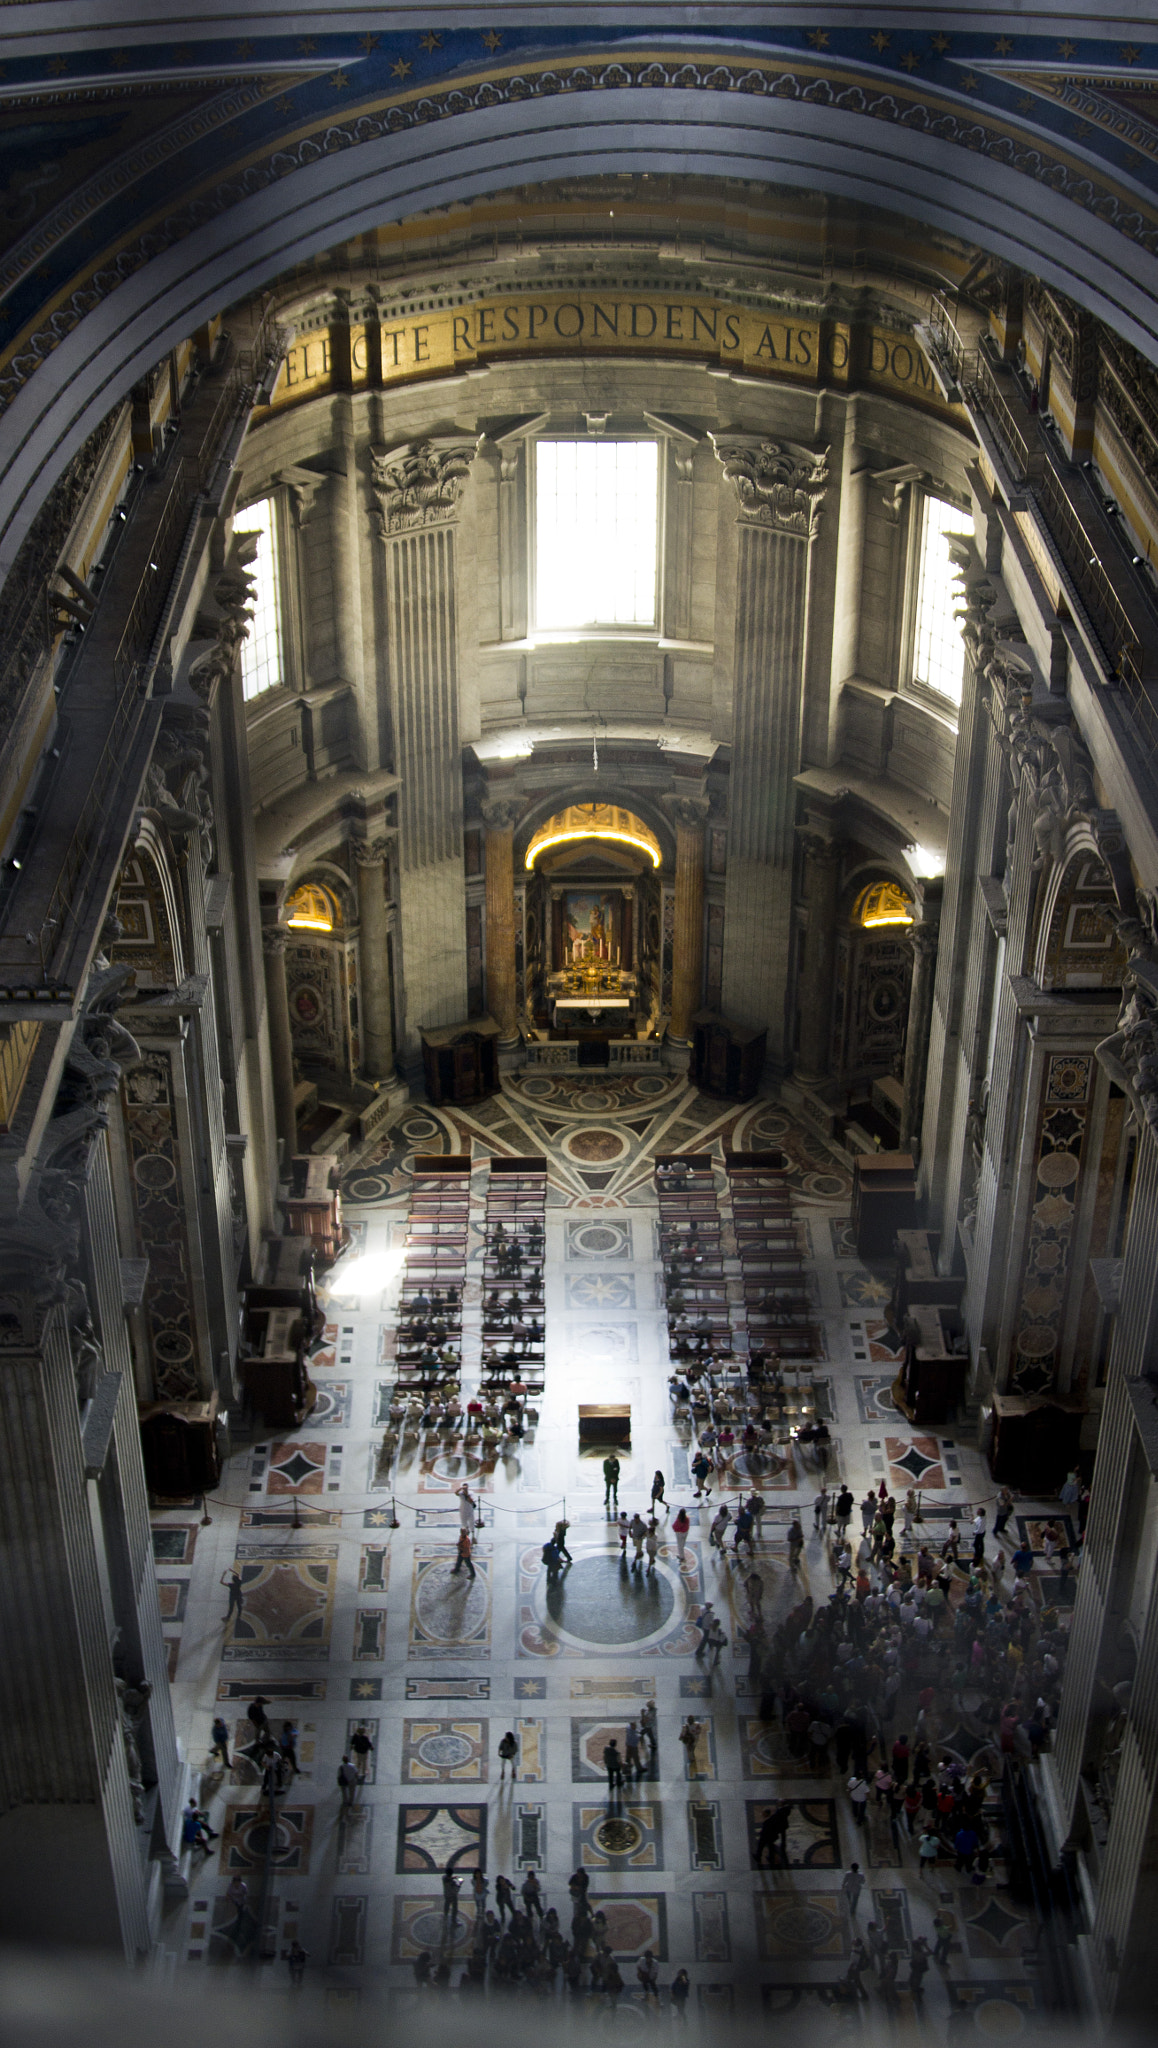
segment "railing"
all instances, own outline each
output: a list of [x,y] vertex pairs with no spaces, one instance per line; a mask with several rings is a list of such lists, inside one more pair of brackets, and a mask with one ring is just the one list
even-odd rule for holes
[[975,380],[977,350],[967,347],[944,301],[936,296],[932,303],[929,323],[939,352],[953,372],[954,379],[962,389],[968,388]]
[[247,400],[250,382],[239,360],[230,367],[213,413],[201,439],[194,462],[199,490],[208,495],[223,457],[229,428]]
[[1141,688],[1143,677],[1143,650],[1135,625],[1128,614],[1101,559],[1099,535],[1087,529],[1054,468],[1047,464],[1036,493],[1044,518],[1106,658],[1111,675]]
[[189,478],[184,460],[178,460],[155,533],[149,559],[131,606],[113,661],[114,681],[119,689],[130,683],[149,652],[166,599],[187,530],[190,512]]
[[81,883],[91,858],[103,849],[106,799],[111,788],[125,769],[145,700],[139,692],[134,670],[119,699],[89,790],[73,830],[39,932],[39,954],[42,972],[47,972],[50,961],[59,955],[71,921],[86,905]]
[[974,381],[970,394],[976,404],[990,416],[1005,450],[1016,482],[1036,481],[1044,465],[1044,453],[1030,415],[1020,420],[1003,387],[1001,379],[985,348],[977,350]]

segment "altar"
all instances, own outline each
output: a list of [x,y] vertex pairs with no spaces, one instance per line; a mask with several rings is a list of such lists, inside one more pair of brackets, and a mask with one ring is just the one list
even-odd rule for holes
[[618,1036],[626,1036],[632,1031],[638,992],[637,978],[634,973],[595,960],[548,975],[547,992],[552,1027],[557,1031],[607,1028]]

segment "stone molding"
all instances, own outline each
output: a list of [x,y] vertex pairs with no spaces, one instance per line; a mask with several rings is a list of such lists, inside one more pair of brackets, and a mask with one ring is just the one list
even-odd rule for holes
[[262,926],[262,949],[265,956],[272,959],[285,956],[290,934],[287,926],[279,923]]
[[755,524],[789,536],[811,540],[819,530],[822,504],[829,480],[828,449],[815,450],[789,442],[782,443],[757,434],[713,434],[709,436],[727,479],[736,485],[740,522]]
[[379,532],[383,541],[454,521],[473,460],[485,436],[435,436],[420,442],[404,443],[388,451],[372,450],[373,491],[378,507]]

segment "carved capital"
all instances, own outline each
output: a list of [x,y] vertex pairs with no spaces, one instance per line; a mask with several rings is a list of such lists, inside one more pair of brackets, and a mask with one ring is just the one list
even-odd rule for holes
[[245,640],[253,613],[255,585],[249,571],[257,552],[260,537],[255,533],[234,533],[223,571],[211,582],[209,607],[200,611],[195,619],[192,640],[212,643],[193,662],[187,679],[196,696],[210,706],[219,686],[231,682],[241,643]]
[[387,856],[388,842],[384,837],[368,840],[353,840],[352,846],[356,863],[359,869],[373,869],[381,866]]
[[754,434],[711,434],[712,445],[728,479],[736,485],[740,520],[799,538],[812,539],[819,530],[822,503],[828,484],[827,449],[816,451],[794,443],[780,443]]
[[281,923],[262,926],[262,947],[264,955],[269,958],[283,957],[287,948],[289,937],[288,927]]
[[918,960],[931,958],[936,953],[939,935],[939,924],[931,921],[920,921],[908,927],[904,934],[905,940]]
[[840,860],[842,848],[840,842],[804,828],[798,828],[798,835],[805,859],[812,866],[823,868],[834,868]]
[[495,796],[483,799],[480,806],[482,817],[489,831],[499,832],[512,830],[524,813],[527,805],[522,797]]
[[384,540],[454,520],[461,496],[482,437],[447,436],[436,436],[419,443],[406,443],[388,451],[372,451],[373,488],[378,507],[379,533]]
[[689,794],[669,792],[662,794],[660,800],[663,807],[676,826],[684,830],[702,832],[710,813],[710,804],[707,797]]

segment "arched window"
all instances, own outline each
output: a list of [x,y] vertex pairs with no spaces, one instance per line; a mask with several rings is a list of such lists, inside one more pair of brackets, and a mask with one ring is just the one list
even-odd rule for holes
[[258,533],[259,539],[256,555],[249,571],[254,584],[253,617],[242,650],[243,695],[247,701],[285,681],[281,586],[282,582],[275,501],[269,496],[246,507],[235,519],[235,533]]

